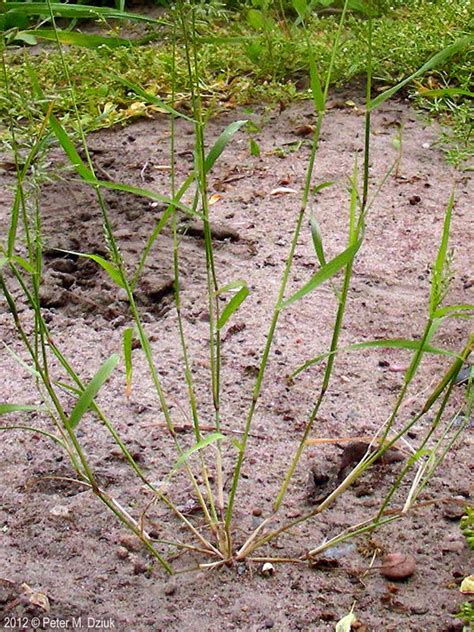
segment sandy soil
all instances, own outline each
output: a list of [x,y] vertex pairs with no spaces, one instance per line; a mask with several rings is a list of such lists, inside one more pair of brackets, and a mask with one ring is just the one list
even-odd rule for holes
[[[278,565],[273,576],[264,578],[257,563],[167,577],[90,493],[66,478],[75,476],[65,456],[43,436],[16,431],[1,434],[0,595],[5,630],[13,617],[37,616],[72,622],[72,617],[93,618],[124,632],[152,630],[207,631],[229,630],[330,631],[354,603],[358,630],[407,632],[413,630],[449,632],[463,628],[453,616],[462,600],[458,586],[469,570],[468,550],[459,528],[459,512],[440,500],[373,534],[340,546],[313,568],[292,564]],[[451,170],[433,144],[438,131],[423,124],[401,100],[384,106],[374,117],[372,140],[373,191],[397,154],[391,142],[401,121],[404,125],[404,150],[397,176],[390,175],[370,211],[366,241],[356,263],[341,345],[377,337],[417,337],[426,321],[430,269],[441,233],[444,211],[453,183],[457,189],[451,243],[455,250],[454,275],[447,302],[473,303],[472,184],[467,175]],[[301,195],[271,193],[281,185],[302,191],[309,148],[300,128],[313,122],[309,104],[301,104],[283,111],[254,108],[251,114],[233,111],[209,121],[209,143],[232,120],[250,116],[261,129],[251,134],[262,150],[260,158],[249,155],[249,133],[239,132],[211,174],[209,191],[223,196],[211,208],[216,228],[216,263],[221,284],[244,277],[252,293],[224,331],[223,353],[222,414],[224,431],[238,437],[243,424]],[[63,171],[61,181],[44,185],[41,199],[45,254],[44,311],[54,339],[84,379],[90,378],[105,357],[121,350],[122,332],[131,322],[124,298],[94,263],[56,252],[58,248],[106,255],[99,212],[92,192]],[[253,428],[235,511],[235,539],[240,543],[268,514],[321,382],[323,366],[313,367],[289,385],[286,377],[297,365],[328,348],[337,300],[327,285],[282,314]],[[314,427],[313,436],[338,438],[370,436],[388,416],[402,381],[407,352],[377,350],[339,356],[330,390]],[[193,444],[173,303],[171,233],[167,228],[156,242],[136,294],[151,340],[157,366],[184,446]],[[134,384],[130,400],[124,396],[124,366],[117,369],[97,399],[151,481],[160,481],[176,459],[140,348],[133,350]],[[359,108],[344,104],[349,95],[336,95],[324,125],[314,182],[336,181],[321,193],[314,208],[322,227],[328,258],[345,248],[349,177],[363,144],[363,117]],[[91,135],[90,144],[99,175],[169,193],[169,126],[163,118]],[[374,467],[325,514],[292,530],[264,550],[267,555],[295,557],[354,523],[372,515],[403,464],[396,462]],[[187,230],[181,243],[183,317],[192,357],[198,403],[204,425],[212,420],[206,343],[208,335],[203,242],[198,231]],[[108,432],[92,415],[85,416],[77,433],[102,485],[137,517],[150,499],[118,453]],[[162,210],[145,199],[109,192],[107,196],[113,225],[126,262],[132,265]],[[460,497],[468,502],[473,436],[470,424],[423,495],[423,499]],[[339,466],[344,442],[306,450],[276,524],[309,511],[308,476],[314,466],[327,471]],[[2,346],[0,350],[0,401],[39,403],[32,379]],[[447,358],[431,357],[424,362],[400,421],[407,420],[450,362]],[[306,224],[298,247],[290,289],[297,289],[317,269],[309,228]],[[413,555],[417,568],[410,578],[394,584],[380,575],[381,556],[389,551]],[[453,319],[440,329],[435,343],[455,351],[463,348],[470,323]],[[177,128],[178,178],[184,180],[192,165],[192,130],[181,121]],[[150,509],[151,528],[160,538],[185,536],[163,506]],[[1,339],[26,359],[3,298],[0,302]],[[178,475],[170,494],[178,504],[192,508],[190,486]],[[49,598],[50,612],[29,604],[19,586],[23,582]],[[46,429],[49,420],[33,414],[4,417],[2,423],[24,422]],[[465,391],[458,387],[443,423],[461,408]],[[426,418],[410,433],[411,444],[416,447],[430,424]],[[2,232],[8,221],[10,191],[0,205]],[[179,569],[197,560],[189,554],[174,561]],[[5,170],[1,177],[4,190],[13,184],[13,175]],[[235,453],[230,448],[224,466],[228,476]],[[402,502],[406,483],[394,505]],[[189,518],[200,525],[199,513]],[[64,395],[66,408],[74,401]],[[28,323],[27,308],[20,315]]]

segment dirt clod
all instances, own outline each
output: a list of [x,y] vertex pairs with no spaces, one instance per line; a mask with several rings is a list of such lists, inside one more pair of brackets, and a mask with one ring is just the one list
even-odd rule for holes
[[127,533],[121,533],[119,539],[120,545],[129,551],[133,551],[136,552],[140,550],[142,546],[141,542],[138,537]]
[[465,512],[466,500],[462,498],[453,498],[445,501],[442,505],[442,509],[443,515],[446,519],[451,520],[457,520],[461,519]]
[[296,136],[303,137],[307,137],[312,135],[314,131],[314,127],[310,125],[304,124],[295,128],[294,133]]
[[126,559],[129,555],[129,551],[126,547],[122,546],[121,546],[119,547],[118,547],[116,552],[119,559]]
[[337,486],[337,473],[334,467],[326,462],[321,460],[313,463],[310,468],[306,486],[306,495],[307,499],[310,504],[318,504],[324,501],[328,496]]
[[148,567],[145,561],[140,558],[135,558],[133,561],[133,571],[134,575],[138,575],[146,573],[148,571]]
[[[339,479],[343,477],[346,469],[358,463],[364,456],[367,452],[372,453],[376,451],[376,447],[365,441],[353,441],[344,448],[341,458],[338,475]],[[395,448],[390,448],[374,462],[386,465],[403,461],[404,458],[401,452]]]
[[[212,238],[218,241],[230,240],[231,241],[236,242],[240,240],[240,233],[231,227],[221,223],[211,223],[211,232]],[[187,235],[193,237],[204,239],[205,233],[205,226],[203,220],[192,220],[191,222],[182,224],[179,228],[179,232]]]
[[175,594],[177,590],[177,586],[175,582],[173,581],[168,581],[165,585],[163,591],[166,596],[171,596]]

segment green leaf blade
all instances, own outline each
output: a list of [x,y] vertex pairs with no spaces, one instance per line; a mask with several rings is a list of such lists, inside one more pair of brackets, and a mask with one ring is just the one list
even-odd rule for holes
[[453,207],[454,205],[454,193],[451,193],[445,215],[441,240],[436,259],[433,268],[430,292],[430,315],[432,319],[444,297],[444,287],[447,282],[446,274],[448,263],[448,246]]
[[79,155],[71,139],[63,127],[54,115],[50,115],[49,120],[50,125],[60,144],[67,156],[69,160],[80,176],[85,180],[90,181],[95,179],[94,175],[85,164]]
[[299,290],[286,300],[281,303],[280,309],[284,309],[302,298],[326,281],[337,274],[340,270],[351,262],[354,258],[362,243],[360,238],[337,256],[325,265]]
[[[372,340],[359,343],[355,343],[339,349],[334,353],[351,352],[358,350],[378,348],[389,349],[412,350],[418,350],[420,347],[420,341],[400,338],[398,339],[388,339]],[[318,355],[308,360],[291,373],[291,378],[295,377],[312,366],[326,359],[332,355],[330,351]],[[453,352],[427,344],[423,345],[423,351],[427,353],[458,357]]]
[[314,105],[317,112],[324,112],[325,108],[325,100],[324,93],[322,88],[320,79],[312,53],[310,51],[310,58],[309,62],[310,68],[310,82]]
[[16,412],[32,412],[45,411],[46,409],[44,406],[32,405],[13,404],[5,403],[0,403],[0,415],[3,415]]
[[105,270],[113,282],[118,285],[122,289],[126,289],[126,285],[119,271],[115,265],[101,256],[99,255],[92,254],[66,250],[59,249],[57,250],[63,252],[92,260]]
[[249,121],[247,120],[241,120],[235,121],[228,125],[218,138],[206,157],[204,166],[206,174],[209,172],[230,141],[239,129]]
[[125,392],[128,397],[131,393],[132,377],[133,370],[132,359],[132,352],[133,332],[133,328],[127,328],[123,333],[123,350],[126,373],[126,385]]
[[72,18],[73,19],[81,18],[88,19],[100,18],[142,21],[156,24],[158,23],[167,24],[165,21],[156,19],[142,14],[121,11],[114,8],[94,6],[90,5],[71,4],[55,2],[51,3],[41,2],[2,2],[3,11],[8,12],[17,12],[22,15],[32,15],[46,18],[50,18],[50,9],[56,17]]
[[89,408],[98,392],[105,382],[109,379],[119,360],[119,356],[117,354],[113,354],[104,362],[84,390],[75,405],[69,417],[68,422],[69,427],[73,429],[77,426],[83,416]]
[[190,448],[183,452],[179,458],[175,463],[170,473],[171,476],[174,473],[184,465],[194,453],[203,449],[209,445],[218,441],[226,439],[225,435],[219,432],[215,432],[208,435],[200,441],[195,444]]
[[402,88],[414,79],[428,71],[446,62],[452,57],[460,52],[465,48],[472,44],[474,40],[474,36],[470,35],[458,40],[437,53],[432,57],[416,71],[393,87],[386,90],[371,100],[368,110],[372,110],[379,106],[394,95]]
[[69,31],[59,30],[55,31],[51,29],[34,29],[21,32],[21,34],[35,38],[54,42],[58,41],[62,44],[76,46],[84,48],[95,49],[105,45],[110,48],[125,47],[131,47],[133,44],[132,40],[115,37],[107,37],[98,35],[81,33],[73,31]]
[[319,224],[313,215],[310,220],[311,233],[314,247],[318,260],[321,266],[325,266],[327,262],[325,257],[323,245],[322,236]]
[[246,284],[242,285],[235,295],[229,301],[222,312],[217,323],[217,327],[219,330],[223,328],[232,315],[236,312],[244,301],[249,295],[249,290]]

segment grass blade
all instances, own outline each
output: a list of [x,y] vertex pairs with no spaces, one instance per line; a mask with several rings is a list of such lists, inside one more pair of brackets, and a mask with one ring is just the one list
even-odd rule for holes
[[311,50],[310,55],[309,63],[310,71],[310,82],[314,105],[317,112],[323,112],[325,108],[325,98],[321,84],[319,76],[313,56]]
[[398,92],[398,91],[417,77],[434,68],[444,63],[470,45],[474,40],[474,36],[470,35],[458,40],[437,53],[432,57],[422,66],[416,71],[393,87],[383,92],[373,99],[372,99],[368,108],[369,111],[374,109]]
[[208,435],[200,441],[193,445],[192,447],[185,451],[175,463],[170,473],[171,476],[174,473],[184,465],[189,459],[191,455],[200,450],[217,441],[226,439],[225,435],[219,432],[215,432]]
[[[350,352],[362,349],[378,348],[393,349],[418,350],[420,347],[420,341],[405,339],[381,339],[352,344],[343,348],[339,349],[334,352],[328,352],[320,354],[307,361],[299,367],[291,374],[291,378],[293,378],[310,367],[324,360],[330,356],[339,353],[346,352]],[[423,347],[423,351],[428,353],[453,356],[453,352],[425,344]]]
[[238,120],[228,125],[218,138],[206,157],[204,165],[206,175],[211,169],[224,150],[227,145],[239,129],[249,121],[247,120]]
[[22,31],[19,35],[25,34],[36,38],[56,42],[58,39],[61,44],[71,45],[93,49],[102,46],[106,46],[110,48],[114,48],[126,46],[127,47],[133,46],[132,40],[115,37],[106,37],[97,35],[80,33],[73,31],[67,31],[61,30],[55,31],[51,29],[34,29],[30,30]]
[[182,118],[193,124],[197,123],[194,119],[176,110],[172,107],[156,96],[142,89],[139,85],[135,84],[128,80],[117,75],[114,75],[115,79],[144,100],[150,103],[158,106],[170,114],[178,118]]
[[72,429],[76,427],[79,422],[92,403],[94,398],[102,386],[110,376],[115,368],[119,360],[119,356],[116,354],[112,354],[102,365],[82,393],[71,413],[68,422],[69,425]]
[[203,215],[175,199],[173,199],[150,190],[125,184],[107,181],[98,180],[94,178],[93,180],[85,180],[91,185],[107,189],[121,191],[143,197],[146,197],[166,205],[177,208],[189,215],[203,220]]
[[126,285],[124,282],[121,274],[115,265],[101,256],[97,255],[72,251],[67,250],[57,249],[58,251],[82,257],[87,258],[95,262],[103,268],[107,273],[114,283],[116,283],[121,289],[126,289]]
[[36,273],[36,269],[24,258],[16,255],[13,255],[10,259],[10,261],[17,263],[19,265],[30,274],[34,274]]
[[143,15],[118,10],[114,8],[60,3],[34,2],[2,2],[3,11],[9,12],[12,11],[24,15],[30,15],[46,18],[50,18],[50,10],[57,17],[71,18],[74,19],[80,18],[91,19],[97,18],[114,19],[141,21],[158,24],[156,23],[167,24],[165,20],[159,20]]
[[246,284],[243,284],[234,296],[232,297],[223,310],[218,320],[217,324],[217,328],[222,329],[227,322],[233,314],[233,313],[237,311],[240,306],[249,294],[249,290]]
[[65,152],[69,160],[80,176],[87,181],[95,180],[95,176],[82,160],[73,143],[69,136],[56,117],[51,114],[49,118],[49,123],[61,146]]
[[404,379],[405,384],[409,384],[415,375],[422,360],[425,349],[441,324],[441,320],[429,320],[428,324],[422,339],[422,344],[419,345],[407,370]]
[[313,215],[310,220],[311,233],[314,247],[317,257],[321,266],[325,266],[327,264],[324,252],[321,229],[318,222]]
[[442,97],[461,96],[465,96],[470,98],[474,98],[474,92],[458,88],[432,89],[423,89],[418,89],[418,94],[423,97]]
[[448,258],[448,246],[450,227],[451,223],[452,211],[454,204],[454,193],[452,193],[449,200],[444,220],[442,237],[435,262],[433,267],[430,294],[430,317],[432,317],[437,310],[445,295],[449,281]]
[[46,431],[33,427],[22,425],[15,425],[13,426],[0,426],[0,431],[13,430],[21,430],[30,431],[45,436],[50,439],[57,443],[66,450],[65,444],[59,438],[52,434]]
[[0,403],[0,415],[8,414],[13,412],[30,411],[45,411],[46,409],[45,407],[36,405],[26,405],[16,404]]
[[3,341],[4,348],[19,365],[28,373],[32,375],[36,378],[41,378],[40,372],[30,366],[19,357],[20,356],[4,342]]
[[126,381],[125,394],[128,398],[131,394],[132,380],[132,352],[133,332],[133,328],[126,328],[123,334],[123,349],[125,365],[126,373]]
[[317,272],[301,289],[296,292],[289,298],[280,304],[280,309],[284,309],[302,298],[339,272],[343,268],[351,261],[353,260],[362,243],[362,239],[359,239],[340,254],[330,261]]
[[463,314],[463,312],[474,311],[474,304],[464,304],[460,305],[449,305],[439,309],[434,313],[433,318],[439,318],[447,316],[450,317],[467,317],[467,314]]

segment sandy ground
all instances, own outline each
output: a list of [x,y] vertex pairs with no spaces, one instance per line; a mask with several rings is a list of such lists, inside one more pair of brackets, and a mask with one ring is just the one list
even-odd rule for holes
[[[67,478],[75,476],[65,455],[41,435],[17,431],[1,433],[0,598],[6,630],[22,616],[29,630],[35,614],[44,629],[54,629],[43,617],[66,621],[81,617],[84,630],[90,617],[123,632],[152,630],[207,631],[229,630],[328,631],[354,606],[360,631],[455,631],[463,627],[453,616],[462,600],[458,586],[469,570],[468,549],[459,530],[459,513],[440,500],[373,534],[340,546],[314,568],[293,564],[278,565],[272,577],[263,577],[257,562],[167,577],[92,494]],[[373,116],[371,190],[375,190],[397,154],[392,141],[401,122],[404,126],[403,153],[397,174],[390,175],[369,212],[366,240],[356,262],[340,346],[376,337],[418,337],[426,323],[430,272],[442,229],[444,211],[454,184],[456,196],[451,238],[454,277],[446,301],[453,304],[473,303],[472,184],[467,175],[450,169],[434,145],[438,130],[423,124],[404,102],[389,103]],[[248,131],[239,132],[212,171],[208,189],[222,197],[210,208],[216,228],[216,263],[220,284],[244,278],[251,295],[223,332],[222,427],[229,436],[240,436],[300,201],[300,193],[272,194],[279,186],[302,191],[309,147],[300,127],[314,123],[309,104],[301,104],[282,111],[256,107],[250,112],[229,112],[210,121],[207,132],[210,143],[230,121],[249,116],[261,129],[251,134],[261,149],[260,157],[250,156]],[[45,184],[41,199],[46,264],[42,300],[52,337],[85,381],[112,352],[121,353],[122,332],[131,322],[124,297],[94,263],[57,252],[56,248],[106,255],[100,216],[93,193],[63,171],[61,181]],[[327,284],[282,314],[254,423],[236,504],[234,537],[240,544],[271,510],[271,505],[298,441],[321,382],[323,366],[317,365],[289,384],[286,376],[304,361],[328,348],[337,303],[332,288]],[[408,352],[378,349],[339,356],[328,394],[313,430],[312,437],[354,438],[372,435],[390,413],[410,357]],[[171,232],[167,227],[155,243],[136,294],[175,424],[183,426],[179,437],[185,447],[193,444],[173,298]],[[313,206],[321,226],[328,258],[345,249],[349,179],[356,155],[362,161],[363,117],[358,94],[334,96],[324,126],[313,182],[335,181],[320,193]],[[123,363],[96,398],[151,481],[160,481],[176,459],[140,348],[133,351],[134,381],[130,399],[125,398]],[[89,136],[90,146],[100,176],[169,193],[169,122],[159,118]],[[403,465],[397,462],[375,466],[323,515],[302,524],[264,549],[266,555],[296,557],[353,524],[373,515]],[[181,253],[183,315],[202,423],[211,424],[204,247],[201,236],[184,224]],[[140,483],[120,457],[108,432],[90,413],[83,420],[77,433],[102,485],[137,518],[149,500]],[[107,197],[114,229],[126,262],[132,267],[162,209],[143,198],[108,191]],[[473,424],[464,431],[421,499],[469,498]],[[307,478],[313,467],[329,471],[339,466],[345,442],[306,449],[276,524],[301,515],[312,507]],[[0,347],[0,401],[39,403],[31,376]],[[450,361],[434,356],[424,360],[399,423],[415,412]],[[296,255],[289,291],[299,288],[318,267],[306,221]],[[395,584],[380,575],[381,556],[392,551],[414,556],[417,570],[410,578]],[[183,120],[177,125],[177,178],[182,182],[192,166],[193,132]],[[434,343],[452,350],[461,350],[468,336],[469,321],[452,319],[441,326]],[[187,537],[160,503],[149,510],[150,526],[159,538]],[[4,300],[0,299],[1,339],[26,360]],[[176,503],[192,508],[192,491],[183,477],[177,475],[170,493]],[[10,210],[12,174],[4,169],[1,187],[9,192],[0,203],[0,225],[4,233]],[[29,604],[19,586],[23,582],[49,598],[50,612]],[[47,418],[38,414],[4,416],[2,423],[26,423],[51,430]],[[465,391],[458,387],[444,417],[443,427],[462,406]],[[408,441],[416,448],[429,426],[429,416],[413,428]],[[190,554],[174,560],[178,570],[201,560]],[[230,446],[224,464],[228,480],[235,453]],[[398,507],[409,485],[405,483],[393,505]],[[22,307],[20,317],[29,323],[28,309]],[[63,395],[64,405],[70,410],[73,398]],[[194,512],[189,518],[198,526],[202,518]],[[53,171],[61,156],[54,154]],[[349,96],[357,106],[344,104]]]

